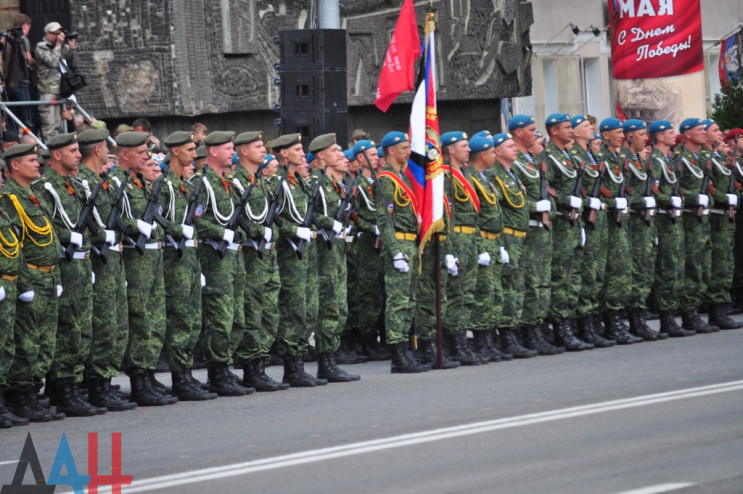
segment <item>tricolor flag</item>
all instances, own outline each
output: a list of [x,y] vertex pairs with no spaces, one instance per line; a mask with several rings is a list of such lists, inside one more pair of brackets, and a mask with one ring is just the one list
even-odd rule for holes
[[436,102],[435,23],[433,13],[428,13],[426,19],[423,56],[421,60],[421,70],[419,74],[419,82],[411,110],[409,135],[411,146],[411,154],[405,172],[413,185],[413,189],[420,207],[419,250],[422,254],[424,246],[434,233],[444,229],[444,170],[441,154],[441,146]]

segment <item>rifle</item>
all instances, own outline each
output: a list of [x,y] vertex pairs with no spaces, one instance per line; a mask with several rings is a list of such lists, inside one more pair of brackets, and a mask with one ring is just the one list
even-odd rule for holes
[[[286,172],[280,176],[277,186],[273,194],[272,200],[269,206],[268,212],[263,224],[263,225],[271,230],[274,223],[281,227],[282,221],[279,215],[280,208],[283,195],[283,184],[288,173],[288,169]],[[260,239],[257,249],[257,256],[262,259],[266,244],[265,237]]]
[[[93,220],[93,212],[101,190],[105,182],[106,175],[103,175],[100,181],[90,196],[86,199],[86,203],[80,214],[76,223],[71,232],[82,234],[86,228],[90,228],[91,231],[99,229]],[[70,243],[64,250],[64,256],[66,261],[71,261],[78,247],[74,244]]]
[[[583,179],[585,174],[586,161],[583,160],[579,168],[576,184],[575,188],[573,192],[573,196],[577,197],[581,197],[581,192]],[[574,226],[575,221],[578,217],[578,208],[572,208],[569,214],[569,218],[571,226]]]
[[[598,177],[597,175],[591,194],[590,198],[599,198],[601,191],[602,183],[606,164],[604,160],[599,163]],[[589,208],[587,222],[595,228],[597,212],[595,209]]]
[[[547,174],[547,165],[545,160],[542,160],[540,164],[540,200],[549,200],[549,184]],[[552,225],[549,219],[549,211],[545,211],[541,213],[541,223],[548,231]]]
[[[106,222],[106,229],[111,230],[118,229],[122,234],[126,236],[126,228],[121,219],[122,204],[126,187],[131,172],[130,168],[125,171],[125,176],[114,198],[111,211]],[[97,250],[103,264],[107,263],[108,252],[110,245],[106,242],[104,242],[103,246]]]
[[[314,208],[320,196],[320,189],[322,181],[322,176],[324,176],[327,170],[327,165],[323,170],[314,187],[312,195],[308,204],[304,220],[300,226],[308,228],[313,224],[317,225],[317,220],[314,214]],[[304,239],[300,239],[297,244],[296,252],[299,259],[302,259],[304,250],[308,242]],[[319,231],[325,238],[329,249],[332,247],[332,240],[329,238],[324,230],[321,227]]]
[[[617,198],[626,198],[626,193],[627,181],[629,165],[629,160],[625,159],[622,169],[623,177],[622,183],[620,184],[620,188],[618,193]],[[623,210],[617,210],[615,214],[615,221],[618,226],[621,226],[623,218]]]
[[[203,173],[201,177],[197,183],[189,200],[189,204],[187,210],[186,215],[182,224],[189,226],[193,226],[194,217],[198,199],[199,199],[205,177]],[[182,237],[176,246],[176,253],[179,258],[182,258],[186,242],[186,238]]]
[[[164,228],[168,227],[168,223],[159,213],[160,208],[159,199],[164,184],[167,168],[160,177],[155,181],[148,199],[148,203],[142,216],[141,221],[150,224],[154,221],[156,221]],[[141,255],[144,253],[145,247],[148,237],[140,233],[135,244],[135,250]]]
[[[711,180],[711,172],[713,164],[711,157],[704,170],[704,172],[701,189],[699,195],[706,194]],[[704,215],[703,212],[705,208],[704,206],[698,206],[696,214],[699,221],[701,223]]]
[[[647,176],[646,180],[645,197],[649,197],[652,195],[653,177],[652,173],[653,171],[653,166],[652,159],[648,159],[646,165],[646,170]],[[649,208],[645,208],[644,218],[647,225],[650,225],[653,214],[654,208]]]
[[[683,170],[683,164],[681,159],[679,159],[677,164],[676,175],[676,182],[675,182],[672,195],[678,197],[679,197],[681,184],[681,174]],[[670,215],[671,215],[671,220],[675,225],[677,214],[677,209],[672,207]]]
[[[738,154],[738,150],[737,146],[738,142],[738,136],[736,136],[734,142],[735,147],[733,155],[732,154],[731,173],[730,180],[728,190],[728,194],[736,194],[736,190],[737,176],[736,169]],[[728,208],[728,218],[730,222],[735,222],[735,206],[730,205]]]
[[[234,230],[240,225],[242,224],[242,218],[244,213],[245,207],[248,202],[257,181],[256,179],[245,189],[238,204],[234,209],[233,213],[224,227],[225,229]],[[216,249],[217,254],[220,259],[223,259],[228,243],[226,240],[222,239]]]

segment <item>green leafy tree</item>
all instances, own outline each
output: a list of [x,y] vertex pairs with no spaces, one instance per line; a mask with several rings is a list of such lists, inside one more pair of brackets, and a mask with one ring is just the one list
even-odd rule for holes
[[743,77],[738,77],[722,87],[722,94],[715,95],[712,107],[711,118],[718,124],[721,129],[730,129],[743,127]]

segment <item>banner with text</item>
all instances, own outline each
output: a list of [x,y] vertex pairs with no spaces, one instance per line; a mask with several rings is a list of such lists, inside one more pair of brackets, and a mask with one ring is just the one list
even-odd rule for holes
[[702,71],[704,67],[701,25],[701,15],[700,0],[608,0],[611,47],[612,74],[615,79],[646,79],[682,75]]

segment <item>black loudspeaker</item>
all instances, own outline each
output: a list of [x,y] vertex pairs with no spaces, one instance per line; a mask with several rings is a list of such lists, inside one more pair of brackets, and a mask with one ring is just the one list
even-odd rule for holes
[[346,52],[346,31],[339,29],[306,29],[302,30],[288,30],[280,31],[280,61],[281,71],[288,70],[339,70],[346,71],[347,67]]
[[281,134],[301,133],[302,137],[302,143],[307,147],[313,138],[325,133],[336,132],[336,139],[338,144],[345,149],[348,144],[348,113],[345,111],[334,112],[330,111],[322,111],[318,112],[282,112],[281,119]]
[[281,105],[283,110],[294,112],[317,111],[347,111],[347,88],[346,71],[341,71],[311,70],[312,71],[281,72]]

